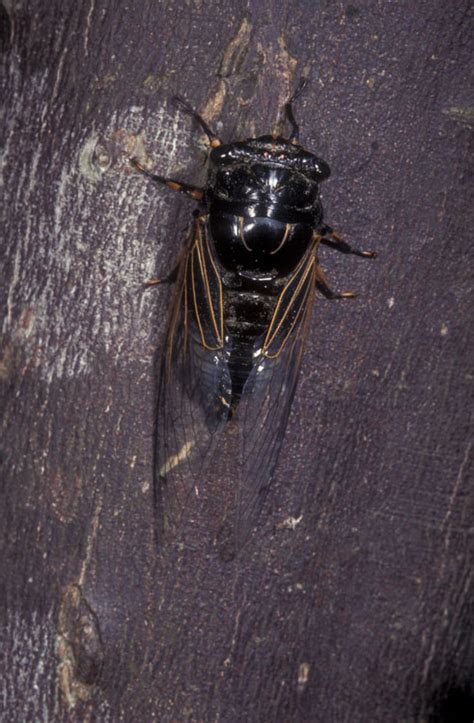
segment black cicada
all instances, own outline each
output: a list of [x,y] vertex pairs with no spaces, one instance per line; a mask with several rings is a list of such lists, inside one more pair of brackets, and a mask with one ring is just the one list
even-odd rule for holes
[[131,161],[134,167],[154,182],[182,192],[199,202],[187,243],[167,281],[178,283],[160,373],[157,421],[157,502],[164,533],[175,535],[192,500],[196,502],[213,469],[230,444],[232,462],[226,473],[233,498],[222,512],[232,536],[234,550],[243,545],[253,527],[275,469],[295,391],[316,288],[327,298],[353,297],[352,293],[336,294],[330,290],[318,262],[318,248],[321,243],[344,253],[373,258],[375,253],[354,249],[324,222],[319,186],[331,174],[328,164],[300,146],[298,125],[293,114],[293,103],[305,85],[304,78],[284,108],[292,130],[288,139],[272,134],[224,145],[201,117],[179,98],[180,106],[198,122],[209,139],[209,166],[206,187],[199,188],[150,173],[136,158]]

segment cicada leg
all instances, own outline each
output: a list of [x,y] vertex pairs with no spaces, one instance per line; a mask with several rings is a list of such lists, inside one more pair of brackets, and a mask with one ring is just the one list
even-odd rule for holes
[[195,111],[189,103],[180,96],[175,96],[174,99],[181,107],[184,112],[194,118],[204,131],[208,138],[211,148],[215,148],[221,145],[222,142],[197,111]]
[[175,264],[169,273],[163,277],[153,278],[144,282],[145,287],[150,287],[165,284],[173,284],[177,279],[179,274],[180,268],[188,252],[188,245],[185,245],[181,250],[176,260]]
[[149,287],[154,286],[162,284],[170,284],[174,283],[177,279],[179,271],[180,263],[179,261],[173,268],[170,273],[163,277],[149,279],[144,282],[145,287]]
[[130,161],[133,167],[138,171],[150,179],[154,183],[158,185],[164,185],[172,190],[181,192],[197,201],[201,201],[204,196],[204,189],[181,182],[173,179],[167,178],[151,172],[142,165],[136,158],[132,158]]
[[165,276],[147,280],[144,284],[147,287],[155,286],[163,284],[172,284],[178,279],[181,268],[185,262],[191,246],[194,242],[195,239],[194,234],[196,227],[196,223],[202,225],[207,217],[203,215],[196,209],[193,213],[194,221],[190,230],[187,243],[183,247],[177,257],[175,264],[169,273]]
[[[322,244],[346,254],[351,254],[367,258],[375,258],[378,254],[372,251],[366,251],[360,250],[352,246],[340,237],[338,233],[333,230],[330,226],[325,225],[318,230],[322,234],[321,242]],[[324,238],[327,234],[330,238]]]
[[316,286],[319,290],[326,298],[331,299],[356,298],[354,297],[358,296],[353,292],[342,292],[338,294],[330,289],[327,283],[324,273],[319,265],[316,268],[315,276],[315,280]]
[[299,125],[294,117],[293,108],[293,104],[305,87],[307,83],[307,78],[302,76],[294,93],[285,105],[285,114],[291,126],[291,133],[288,140],[295,145],[299,145]]

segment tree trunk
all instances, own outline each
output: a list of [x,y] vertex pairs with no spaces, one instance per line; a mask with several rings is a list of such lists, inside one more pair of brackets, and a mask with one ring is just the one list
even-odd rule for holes
[[[2,580],[2,721],[325,721],[472,720],[474,716],[473,565],[472,410],[472,291],[468,153],[474,117],[464,78],[470,59],[469,3],[422,0],[416,3],[274,2],[131,1],[124,3],[22,0],[1,5],[4,110],[2,162],[3,335],[0,358],[4,418],[1,439]],[[268,132],[283,121],[282,106],[303,73],[312,81],[296,107],[303,145],[331,163],[332,177],[324,186],[325,219],[355,245],[380,252],[377,262],[323,252],[321,262],[335,287],[357,290],[357,301],[318,301],[277,474],[253,536],[235,560],[224,563],[202,539],[186,548],[177,566],[160,564],[153,537],[153,424],[156,389],[155,371],[169,308],[167,289],[143,290],[143,280],[169,271],[184,241],[194,202],[151,187],[129,166],[133,154],[151,160],[158,172],[200,184],[205,173],[199,132],[171,100],[182,94],[228,142]]]

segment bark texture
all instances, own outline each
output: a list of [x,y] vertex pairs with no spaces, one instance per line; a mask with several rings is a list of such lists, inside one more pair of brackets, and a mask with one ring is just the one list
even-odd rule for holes
[[[472,409],[472,201],[467,194],[474,111],[464,78],[472,50],[473,31],[469,1],[364,2],[132,0],[126,3],[6,0],[0,7],[2,66],[2,341],[0,359],[3,417],[1,436],[1,719],[7,721],[331,721],[472,720],[474,716]],[[170,99],[180,92],[229,140],[264,133],[281,121],[282,104],[303,71],[312,81],[297,107],[304,145],[328,160],[334,173],[324,188],[325,217],[352,243],[380,253],[372,263],[323,251],[322,263],[333,286],[359,291],[355,302],[319,301],[276,480],[256,532],[241,556],[226,565],[205,545],[190,545],[177,567],[158,565],[153,543],[152,470],[156,354],[162,342],[168,307],[167,289],[143,293],[142,280],[169,269],[182,243],[193,204],[177,194],[156,192],[129,169],[130,155],[152,158],[159,171],[198,184],[204,171],[198,133]]]

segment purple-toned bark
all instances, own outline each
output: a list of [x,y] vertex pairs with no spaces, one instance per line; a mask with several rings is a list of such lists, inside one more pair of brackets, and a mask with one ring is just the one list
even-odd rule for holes
[[[1,583],[0,719],[8,721],[313,721],[470,720],[474,719],[472,409],[472,203],[469,182],[473,111],[466,80],[472,49],[469,3],[420,2],[220,2],[131,0],[125,3],[36,1],[1,5],[2,101],[1,303],[3,331],[0,360],[3,424],[0,437]],[[205,539],[190,540],[177,565],[159,564],[154,547],[152,485],[155,370],[170,302],[167,288],[143,291],[143,280],[169,270],[184,240],[194,203],[168,191],[158,192],[131,171],[129,156],[152,159],[157,171],[194,183],[202,182],[204,170],[200,134],[170,100],[178,92],[199,109],[226,141],[266,132],[282,120],[282,105],[303,72],[312,80],[296,108],[303,144],[329,162],[333,176],[323,187],[326,218],[351,243],[380,253],[372,263],[323,250],[320,259],[333,288],[358,291],[357,301],[317,301],[308,348],[277,474],[257,529],[237,560],[224,564]]]

